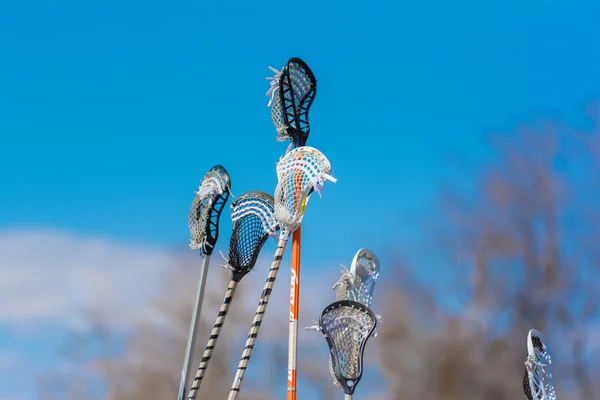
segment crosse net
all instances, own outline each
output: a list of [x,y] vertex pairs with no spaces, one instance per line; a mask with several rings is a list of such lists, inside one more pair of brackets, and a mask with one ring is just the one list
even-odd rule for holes
[[218,237],[218,224],[221,212],[230,194],[231,187],[231,183],[229,175],[223,166],[217,165],[210,170],[205,176],[196,194],[188,215],[188,222],[191,238],[190,248],[195,250],[199,249],[206,255],[211,255]]
[[333,303],[326,307],[321,316],[319,323],[319,327],[327,342],[330,352],[330,371],[334,379],[334,383],[342,388],[346,394],[353,394],[356,386],[362,377],[363,355],[366,343],[376,327],[377,319],[375,315],[366,305],[350,300],[341,300]]
[[261,249],[268,237],[276,235],[278,225],[274,217],[274,198],[265,192],[247,192],[232,203],[232,216],[233,228],[232,235],[230,240],[228,262],[225,266],[233,271],[233,280],[238,281],[254,267]]
[[530,400],[556,400],[556,396],[552,378],[552,360],[550,351],[545,342],[543,336],[539,331],[533,329],[529,331],[527,340],[528,354],[525,364],[525,371],[523,381],[523,387],[526,397]]
[[331,166],[325,155],[315,148],[307,146],[303,146],[294,149],[289,152],[281,159],[277,165],[278,182],[275,192],[275,216],[281,227],[283,235],[289,235],[300,225],[309,196],[314,189],[320,196],[325,181],[337,182],[331,174]]
[[270,98],[271,116],[278,133],[277,140],[282,141],[291,140],[295,147],[304,146],[310,133],[310,126],[308,118],[308,113],[316,95],[317,81],[312,71],[304,61],[298,58],[291,58],[281,72],[269,66],[269,68],[276,74],[266,79],[271,81],[271,87],[267,93]]

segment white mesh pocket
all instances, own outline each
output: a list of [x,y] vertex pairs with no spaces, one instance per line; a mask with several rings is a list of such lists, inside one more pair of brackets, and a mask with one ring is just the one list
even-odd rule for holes
[[283,157],[277,165],[278,182],[275,192],[275,216],[283,229],[288,228],[300,223],[301,221],[310,190],[313,189],[320,194],[324,183],[327,180],[335,183],[336,179],[331,176],[331,166],[324,154],[312,147],[304,146],[292,150]]

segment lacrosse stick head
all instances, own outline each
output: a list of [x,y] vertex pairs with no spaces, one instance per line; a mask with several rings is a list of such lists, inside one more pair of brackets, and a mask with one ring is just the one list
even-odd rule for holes
[[379,276],[380,264],[378,259],[373,252],[368,249],[364,248],[358,251],[354,257],[352,262],[350,271],[353,281],[349,289],[349,292],[353,298],[349,299],[362,303],[368,307],[370,307],[376,282]]
[[227,267],[232,270],[232,280],[239,282],[254,266],[260,251],[268,237],[275,234],[278,228],[274,218],[274,201],[272,196],[263,192],[251,191],[240,196],[231,204],[233,228],[229,246],[229,254]]
[[198,249],[205,255],[211,255],[218,238],[219,230],[219,221],[222,210],[230,195],[231,181],[228,173],[223,166],[217,165],[210,170],[205,176],[197,192],[188,215],[188,223],[191,236],[190,248],[194,249]]
[[533,329],[528,332],[527,343],[528,355],[525,364],[525,371],[523,381],[523,386],[526,397],[530,400],[556,400],[556,396],[552,378],[552,361],[550,351],[541,332],[537,330]]
[[378,259],[373,252],[365,248],[361,248],[355,255],[352,261],[350,270],[344,269],[342,276],[333,288],[336,290],[336,300],[340,300],[345,299],[359,302],[369,307],[371,306],[372,298],[376,282],[379,276],[380,264]]
[[295,148],[304,146],[310,133],[310,126],[308,118],[309,111],[316,95],[317,83],[315,76],[306,63],[299,58],[295,57],[289,60],[281,72],[277,71],[275,78],[272,78],[271,88],[266,94],[272,97],[272,103],[271,116],[278,133],[278,141],[291,140]]
[[331,368],[334,379],[342,388],[345,394],[352,395],[362,376],[363,362],[363,355],[366,343],[376,327],[377,319],[374,313],[364,304],[349,300],[341,300],[331,304],[324,309],[320,318],[319,325],[329,347],[331,363]]
[[279,223],[283,235],[289,235],[300,225],[309,196],[313,189],[321,194],[324,182],[328,180],[335,183],[336,179],[331,176],[331,166],[327,158],[317,149],[307,146],[303,146],[294,149],[287,153],[277,164],[278,183],[275,190],[275,218]]

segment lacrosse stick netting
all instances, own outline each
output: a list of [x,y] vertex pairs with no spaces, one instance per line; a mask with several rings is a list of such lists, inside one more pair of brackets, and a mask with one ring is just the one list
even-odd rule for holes
[[206,282],[207,270],[210,262],[210,258],[218,238],[218,229],[221,212],[229,197],[231,188],[231,181],[228,173],[223,166],[217,165],[206,174],[197,192],[188,215],[188,223],[191,236],[190,248],[199,250],[204,259],[200,274],[196,300],[190,325],[178,395],[178,400],[184,400],[192,361],[198,323],[200,317]]
[[195,399],[225,321],[230,306],[233,300],[238,283],[254,266],[260,251],[268,237],[275,235],[278,228],[273,216],[274,210],[273,197],[263,192],[249,192],[242,195],[231,204],[233,229],[230,241],[228,263],[224,266],[232,271],[232,276],[200,363],[194,380],[188,395],[188,399]]
[[364,350],[368,339],[373,332],[377,324],[377,319],[374,313],[364,304],[349,300],[341,300],[331,304],[324,309],[319,322],[319,327],[327,342],[330,352],[330,371],[347,395],[352,395],[362,376]]
[[529,331],[527,340],[528,354],[525,364],[525,371],[523,381],[523,386],[525,394],[529,400],[556,400],[556,396],[552,376],[552,360],[550,351],[546,344],[543,335],[538,331],[533,329]]
[[269,67],[275,73],[275,77],[266,79],[271,81],[271,87],[267,93],[270,98],[271,116],[278,133],[277,140],[282,141],[291,140],[295,148],[304,146],[310,133],[310,126],[308,118],[309,111],[316,95],[317,81],[312,71],[304,61],[298,58],[291,58],[281,72]]
[[327,180],[337,182],[331,175],[331,166],[326,157],[316,149],[308,147],[301,147],[291,151],[284,156],[277,165],[278,183],[275,190],[276,195],[274,201],[275,216],[280,228],[279,241],[260,299],[231,388],[228,400],[234,400],[239,392],[264,316],[290,235],[300,225],[311,190],[321,192],[323,183]]

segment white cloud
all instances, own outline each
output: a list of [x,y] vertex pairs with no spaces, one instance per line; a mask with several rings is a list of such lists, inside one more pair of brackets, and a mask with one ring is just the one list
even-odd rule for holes
[[105,309],[118,311],[111,320],[117,324],[126,324],[129,317],[137,312],[136,308],[143,304],[156,288],[161,271],[169,267],[170,257],[166,251],[149,247],[131,246],[100,238],[75,236],[67,233],[40,230],[36,231],[0,231],[0,305],[0,323],[20,326],[34,324],[78,324],[80,312],[85,308],[101,306]]
[[[88,237],[50,230],[0,230],[0,305],[0,323],[15,327],[23,327],[43,324],[66,325],[72,328],[83,328],[90,322],[85,313],[94,310],[99,312],[113,328],[127,328],[141,318],[160,321],[156,308],[151,301],[153,297],[160,295],[159,291],[177,288],[187,293],[178,298],[191,298],[196,289],[198,269],[193,269],[195,275],[173,276],[167,279],[184,280],[185,284],[165,285],[166,272],[176,270],[176,263],[200,266],[200,257],[192,251],[183,254],[183,258],[167,249],[126,244],[104,238]],[[337,264],[314,268],[303,264],[302,271],[300,330],[319,317],[321,310],[335,298],[331,286],[339,276],[339,268]],[[243,313],[251,317],[258,302],[275,247],[274,243],[265,246],[254,269],[241,283],[246,297],[235,301],[243,304]],[[290,245],[278,276],[269,307],[270,319],[280,320],[287,326],[289,287],[290,283],[289,262],[291,250]],[[216,251],[211,261],[208,290],[217,297],[225,292],[226,286],[220,287],[221,281],[216,279],[227,277],[229,273],[218,266],[225,262]],[[205,318],[214,318],[203,313]],[[273,336],[265,331],[264,336]]]

